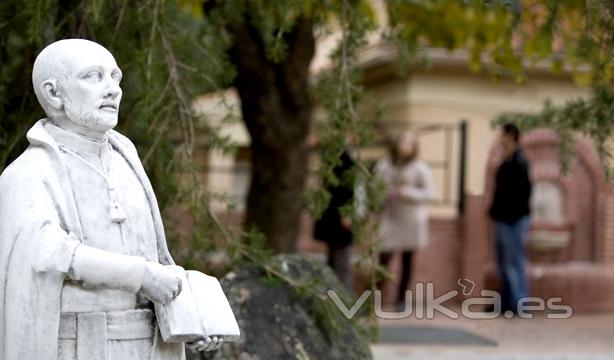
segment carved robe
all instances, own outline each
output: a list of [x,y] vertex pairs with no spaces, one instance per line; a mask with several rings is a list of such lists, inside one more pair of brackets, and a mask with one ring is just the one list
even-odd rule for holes
[[[151,218],[141,217],[139,226],[118,228],[112,225],[104,229],[102,239],[110,239],[105,249],[105,243],[91,238],[96,235],[82,226],[96,222],[96,218],[83,218],[92,214],[83,208],[87,200],[82,193],[76,194],[71,183],[77,179],[66,166],[77,166],[66,158],[57,141],[50,135],[47,120],[43,119],[35,124],[26,135],[31,146],[0,175],[0,355],[4,360],[19,360],[32,359],[45,360],[89,358],[87,342],[82,342],[79,349],[78,334],[89,336],[95,344],[108,339],[109,353],[125,351],[126,343],[120,339],[130,339],[134,342],[135,359],[150,359],[149,354],[154,347],[153,359],[176,360],[184,358],[183,344],[164,344],[154,328],[147,328],[156,324],[152,312],[144,307],[145,300],[135,292],[109,289],[88,289],[69,281],[68,276],[73,251],[81,242],[89,246],[141,256],[147,260],[169,265],[174,263],[168,251],[156,198],[133,145],[127,138],[112,130],[107,133],[108,143],[113,150],[111,156],[122,156],[124,174],[128,171],[141,184],[142,206],[150,210]],[[119,246],[129,238],[136,238],[143,223],[149,231],[144,231],[143,240],[128,246]],[[97,312],[88,307],[88,294],[92,294],[93,304],[103,303],[103,309]],[[108,312],[105,297],[110,301],[112,310],[135,309],[126,316],[126,312]],[[78,327],[87,320],[104,326]],[[90,358],[105,359],[107,355],[96,353]],[[130,204],[124,204],[126,212],[131,216]],[[47,252],[52,253],[55,259],[45,259]]]

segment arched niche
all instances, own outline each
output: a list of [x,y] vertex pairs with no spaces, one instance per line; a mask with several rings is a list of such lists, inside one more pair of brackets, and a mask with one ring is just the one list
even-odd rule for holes
[[[523,134],[521,144],[529,164],[531,177],[534,187],[533,210],[531,232],[528,239],[529,255],[532,261],[543,262],[591,261],[595,260],[595,251],[598,231],[596,227],[604,225],[597,222],[603,210],[598,201],[598,195],[604,189],[605,183],[600,160],[591,142],[580,136],[575,135],[569,174],[561,174],[558,136],[555,131],[548,129],[535,129]],[[491,149],[486,171],[485,195],[492,194],[494,174],[502,158],[501,148],[496,144]]]

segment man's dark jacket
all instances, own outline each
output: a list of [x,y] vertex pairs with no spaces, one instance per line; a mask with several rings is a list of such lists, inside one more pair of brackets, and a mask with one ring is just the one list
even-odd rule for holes
[[493,220],[512,224],[530,213],[529,201],[531,196],[532,186],[529,177],[528,164],[521,150],[517,150],[512,155],[505,159],[499,167],[496,173],[495,186],[493,201],[490,210],[490,215]]
[[314,228],[314,237],[318,240],[325,242],[332,248],[339,248],[347,246],[352,242],[352,231],[343,227],[341,220],[340,208],[352,201],[354,194],[354,182],[347,172],[353,167],[354,162],[346,150],[341,156],[341,163],[333,169],[334,174],[340,181],[339,185],[335,186],[331,186],[327,188],[331,195],[330,203],[322,215],[320,219],[316,221]]

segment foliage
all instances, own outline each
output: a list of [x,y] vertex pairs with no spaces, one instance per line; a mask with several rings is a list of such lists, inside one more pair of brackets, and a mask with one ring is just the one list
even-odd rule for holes
[[[341,34],[337,47],[331,55],[332,66],[317,77],[313,95],[323,109],[326,115],[325,121],[318,122],[319,164],[315,174],[319,182],[305,193],[306,207],[314,218],[318,218],[326,207],[330,199],[327,188],[343,183],[358,190],[353,201],[339,210],[343,215],[351,218],[355,245],[364,249],[360,256],[359,263],[367,262],[377,264],[377,244],[374,240],[375,226],[367,215],[375,211],[381,202],[382,186],[373,176],[368,165],[360,156],[359,151],[352,151],[355,166],[347,171],[338,178],[333,170],[341,164],[341,156],[345,151],[367,146],[373,143],[373,125],[376,121],[358,109],[365,95],[364,90],[360,84],[360,73],[356,66],[359,52],[367,43],[367,35],[377,27],[375,20],[368,8],[368,4],[362,1],[343,0],[338,2],[339,8],[335,8],[340,14],[337,25]],[[372,270],[371,287],[376,285],[376,272]],[[375,324],[375,318],[369,319]],[[358,194],[364,195],[361,199]]]
[[482,1],[449,1],[445,0],[425,1],[390,0],[388,4],[388,12],[390,19],[389,39],[398,45],[401,58],[405,62],[421,59],[428,61],[421,52],[426,47],[438,47],[450,50],[457,49],[466,49],[469,54],[469,65],[472,70],[477,71],[482,67],[485,59],[490,59],[496,66],[489,66],[494,75],[501,75],[503,71],[521,74],[521,59],[516,52],[511,43],[512,30],[516,17],[501,4],[488,6]]
[[493,125],[498,125],[508,122],[515,122],[523,131],[535,128],[551,128],[557,131],[559,138],[559,144],[563,171],[568,172],[571,158],[571,148],[574,132],[580,133],[593,140],[601,159],[607,180],[611,180],[614,173],[613,163],[614,155],[612,148],[612,140],[614,136],[614,92],[613,88],[596,87],[589,99],[577,99],[567,102],[564,106],[555,107],[548,100],[544,105],[544,109],[536,114],[522,114],[512,113],[502,114],[493,120]]
[[595,86],[611,84],[614,79],[613,75],[614,63],[614,30],[612,26],[614,18],[614,3],[606,0],[542,1],[533,0],[524,5],[523,20],[518,26],[518,31],[525,56],[534,62],[544,59],[550,59],[555,70],[566,68],[577,71],[576,79],[583,84],[591,84]]
[[544,105],[544,109],[536,114],[503,114],[493,120],[493,125],[511,121],[518,123],[524,129],[546,127],[556,130],[560,139],[559,144],[563,171],[567,171],[571,157],[571,148],[574,132],[581,133],[593,141],[600,156],[607,180],[612,180],[613,168],[612,140],[614,133],[613,123],[614,113],[613,103],[614,97],[614,3],[610,1],[591,0],[587,1],[531,1],[526,7],[523,21],[518,27],[518,31],[524,39],[524,52],[527,58],[535,62],[546,58],[550,60],[554,70],[560,70],[565,68],[573,70],[576,81],[581,84],[592,86],[591,98],[571,100],[561,107],[555,107],[548,100]]
[[442,0],[418,1],[390,0],[387,5],[390,18],[390,39],[399,46],[402,58],[413,60],[420,58],[421,50],[427,47],[442,47],[448,49],[464,49],[468,51],[470,68],[476,71],[487,67],[496,77],[509,76],[520,82],[527,78],[527,67],[546,61],[554,71],[570,70],[574,72],[578,81],[584,84],[598,85],[611,83],[613,78],[614,56],[614,37],[612,24],[614,12],[614,2],[602,0],[573,0],[569,1],[545,0],[481,1],[477,0],[455,1]]

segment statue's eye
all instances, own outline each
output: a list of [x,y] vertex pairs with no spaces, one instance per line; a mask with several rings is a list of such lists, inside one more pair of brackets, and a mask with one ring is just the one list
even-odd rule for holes
[[88,73],[87,73],[84,78],[90,80],[100,80],[102,77],[99,71],[92,71]]
[[112,79],[117,80],[115,81],[120,82],[122,78],[121,74],[116,72],[111,75]]

